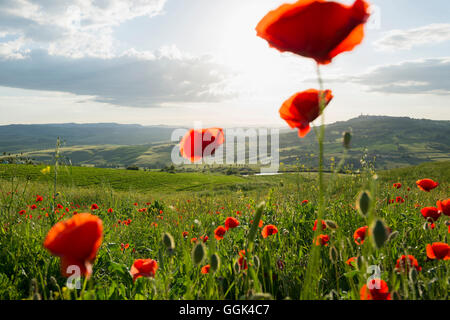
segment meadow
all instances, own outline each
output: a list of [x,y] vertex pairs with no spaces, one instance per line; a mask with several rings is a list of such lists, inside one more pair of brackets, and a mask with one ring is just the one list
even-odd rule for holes
[[[425,163],[417,166],[376,172],[369,163],[359,173],[341,174],[325,174],[325,197],[324,224],[313,231],[318,209],[318,175],[314,173],[289,173],[273,176],[240,176],[205,173],[174,173],[74,167],[59,167],[55,189],[54,168],[43,174],[44,166],[22,165],[0,165],[0,299],[275,299],[361,299],[361,289],[379,269],[378,277],[385,281],[391,299],[428,299],[449,300],[449,260],[427,258],[427,245],[438,242],[448,243],[448,216],[442,214],[433,224],[421,215],[422,208],[436,205],[436,201],[447,199],[449,194],[450,161]],[[53,256],[42,244],[53,224],[87,211],[100,218],[103,224],[103,238],[89,278],[83,278],[79,288],[72,288],[61,274],[59,257]],[[153,275],[133,279],[130,272],[135,259],[154,259],[158,266]],[[381,244],[372,231],[372,222],[382,220],[387,232]],[[358,197],[362,189],[372,194],[368,211],[362,215]],[[438,187],[428,192],[418,189],[416,180],[430,178],[439,183]],[[227,229],[222,239],[215,238],[215,230],[231,217],[240,223]],[[401,255],[414,255],[418,267],[396,265]],[[308,267],[313,247],[318,249],[317,267],[312,274]],[[369,225],[369,231],[363,239],[354,236],[356,229]],[[278,232],[264,236],[264,227],[272,225]],[[320,241],[314,238],[320,233]]]

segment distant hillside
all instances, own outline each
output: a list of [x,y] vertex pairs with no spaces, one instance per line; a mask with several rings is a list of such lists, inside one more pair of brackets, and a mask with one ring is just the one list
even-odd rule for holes
[[0,127],[0,152],[21,152],[54,148],[58,135],[63,140],[66,146],[85,145],[137,145],[148,144],[156,142],[169,141],[174,128],[163,126],[148,126],[106,123],[84,124],[67,123],[67,124],[5,125]]
[[[25,155],[43,162],[52,162],[56,137],[60,135],[65,141],[65,146],[62,150],[62,155],[76,165],[92,165],[106,167],[137,165],[141,167],[160,168],[171,164],[170,155],[175,143],[170,142],[170,135],[175,128],[132,125],[106,124],[92,124],[86,125],[67,124],[63,125],[26,125],[0,126],[0,152],[18,152],[27,151]],[[401,117],[371,116],[361,116],[353,119],[328,125],[325,142],[326,166],[332,165],[332,157],[336,163],[343,156],[342,135],[345,131],[352,131],[352,141],[346,164],[354,168],[360,168],[360,161],[364,154],[370,162],[374,159],[376,168],[387,169],[418,164],[423,162],[450,160],[450,121],[439,121]],[[283,130],[280,134],[280,162],[286,165],[302,165],[306,168],[316,168],[318,151],[316,138],[313,130],[303,139],[298,138],[296,130]]]

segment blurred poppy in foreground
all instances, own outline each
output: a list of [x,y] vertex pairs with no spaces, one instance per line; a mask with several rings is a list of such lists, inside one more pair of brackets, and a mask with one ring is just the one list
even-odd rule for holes
[[356,0],[350,7],[336,2],[320,0],[301,0],[291,4],[283,4],[275,10],[269,12],[256,26],[257,35],[267,41],[270,46],[282,52],[288,51],[306,57],[313,58],[318,64],[329,64],[333,58],[343,52],[350,51],[363,40],[364,34],[363,25],[369,19],[368,3],[363,0]]
[[450,199],[446,199],[446,200],[439,201],[438,200],[436,204],[439,211],[445,215],[450,216]]
[[285,120],[291,128],[297,128],[299,137],[305,137],[310,130],[310,122],[314,121],[321,113],[320,108],[319,95],[321,95],[323,100],[323,108],[325,108],[332,99],[333,97],[331,90],[320,91],[315,89],[309,89],[305,91],[296,93],[283,103],[279,111],[281,118]]
[[190,160],[191,162],[195,162],[205,157],[214,155],[217,148],[225,142],[223,130],[222,128],[208,128],[206,129],[192,129],[184,136],[180,142],[180,152],[183,157]]
[[266,238],[271,235],[278,233],[278,230],[276,226],[272,225],[267,225],[263,228],[262,233],[263,238]]
[[366,284],[361,288],[360,293],[360,299],[363,300],[392,300],[391,297],[387,283],[383,280],[379,279],[372,279],[370,283],[370,287],[369,288]]
[[151,259],[136,259],[133,264],[131,268],[130,273],[133,277],[133,281],[136,281],[137,278],[142,277],[154,277],[158,268],[158,265],[156,261]]
[[440,184],[430,179],[422,179],[417,181],[416,180],[416,184],[419,188],[420,189],[424,191],[429,192],[433,189],[437,187]]
[[61,271],[64,276],[70,276],[74,271],[68,272],[68,267],[74,265],[79,267],[82,275],[89,276],[92,272],[92,264],[96,257],[97,252],[101,244],[103,231],[102,220],[95,216],[88,213],[80,213],[67,220],[59,222],[50,229],[44,242],[44,247],[48,249],[52,254],[61,257]]
[[426,247],[427,257],[432,260],[436,259],[441,260],[449,260],[450,258],[450,247],[448,244],[439,242],[434,242],[436,243],[428,244]]

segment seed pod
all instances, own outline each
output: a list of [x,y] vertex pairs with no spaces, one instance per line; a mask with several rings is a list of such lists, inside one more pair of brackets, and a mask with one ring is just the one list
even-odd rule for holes
[[347,131],[348,132],[344,132],[343,137],[343,144],[344,148],[349,149],[350,147],[351,137],[352,139],[351,133]]
[[356,205],[358,210],[361,215],[365,217],[367,214],[368,213],[371,201],[371,198],[369,193],[367,192],[369,191],[363,191],[359,194],[358,199]]
[[334,230],[336,230],[338,227],[337,223],[331,220],[325,220],[325,223],[328,228]]
[[210,266],[211,270],[215,273],[219,269],[220,265],[220,257],[215,253],[211,256],[210,261]]
[[240,266],[238,262],[239,261],[235,261],[235,262],[233,266],[234,271],[237,275],[240,271]]
[[358,256],[357,259],[357,266],[359,270],[363,270],[365,268],[363,268],[365,263],[365,259],[361,256]]
[[203,260],[205,255],[205,248],[203,244],[203,243],[199,242],[201,243],[196,244],[193,249],[192,252],[192,258],[193,262],[195,265],[199,265]]
[[55,277],[53,276],[52,275],[49,279],[50,284],[53,289],[58,290],[59,286]]
[[165,245],[168,250],[174,250],[175,248],[175,244],[174,239],[172,235],[168,233],[164,233],[162,237],[163,244]]
[[373,241],[376,248],[381,248],[384,244],[388,238],[388,232],[386,227],[383,221],[379,219],[376,219],[372,225],[371,232],[373,236]]

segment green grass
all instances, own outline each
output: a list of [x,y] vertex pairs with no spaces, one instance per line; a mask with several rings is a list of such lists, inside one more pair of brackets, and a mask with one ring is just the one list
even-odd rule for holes
[[[299,299],[306,273],[306,268],[313,241],[313,228],[317,207],[317,174],[310,173],[246,177],[193,173],[171,173],[73,167],[60,170],[56,201],[52,202],[53,176],[40,173],[41,166],[0,165],[0,299],[26,299],[30,298],[55,299],[235,299],[250,298],[253,293],[264,292],[276,299]],[[423,228],[425,221],[416,205],[421,207],[435,205],[436,200],[448,198],[450,162],[441,162],[400,169],[377,172],[378,178],[374,180],[372,171],[365,171],[360,175],[327,175],[325,219],[336,221],[338,228],[334,231],[328,229],[322,232],[330,236],[329,246],[320,247],[320,263],[315,275],[319,282],[318,291],[312,293],[313,299],[359,299],[359,289],[368,281],[367,266],[378,265],[394,299],[449,299],[449,261],[427,260],[425,246],[433,242],[448,242],[448,227],[444,224],[448,217],[442,215],[433,230]],[[56,221],[70,217],[74,211],[88,211],[93,202],[101,207],[93,213],[103,219],[104,237],[95,262],[92,276],[81,290],[68,289],[59,269],[59,258],[51,255],[42,245],[48,231]],[[360,247],[353,240],[353,231],[369,222],[354,209],[356,197],[362,188],[373,188],[374,214],[399,234],[380,249],[373,248],[370,236]],[[258,203],[265,200],[262,221],[277,226],[279,232],[265,239],[257,232],[247,270],[234,270],[240,251],[248,246],[249,233]],[[159,268],[153,280],[144,278],[133,283],[128,272],[134,259],[150,258],[158,261]],[[413,254],[423,268],[416,277],[394,272],[396,261],[403,254]],[[192,263],[191,252],[194,245],[190,240],[208,234],[205,259],[198,267]],[[229,216],[235,216],[240,222],[240,226],[227,232],[221,242],[214,239],[213,230]],[[222,261],[216,274],[200,274],[200,267],[209,263],[212,253],[217,253]],[[424,177],[437,180],[441,185],[428,194],[415,187],[415,181]],[[176,249],[170,254],[160,242],[164,232],[173,234]],[[360,256],[364,259],[358,268],[347,266],[344,261],[353,256]],[[29,209],[38,194],[45,197],[35,210]],[[406,203],[388,205],[387,200],[403,196]],[[53,212],[51,206],[58,202],[70,211]],[[133,219],[130,225],[117,225],[117,220]],[[394,181],[403,183],[401,190],[392,188]],[[130,244],[130,248],[123,253],[121,243]],[[336,250],[337,257],[330,256],[330,250]],[[303,199],[309,199],[309,204],[300,204]],[[107,208],[114,208],[114,213],[107,213]],[[183,230],[189,233],[185,239],[182,235]],[[28,212],[24,215],[18,215],[22,209]],[[148,212],[138,212],[145,207]]]

